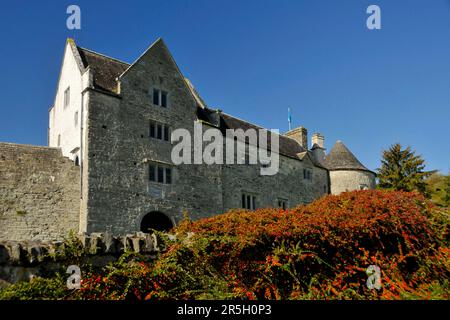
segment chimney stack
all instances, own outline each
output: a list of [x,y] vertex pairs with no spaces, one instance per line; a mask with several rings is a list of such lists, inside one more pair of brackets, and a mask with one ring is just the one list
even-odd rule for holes
[[313,148],[315,144],[316,145],[321,148],[324,148],[324,136],[322,134],[318,133],[314,133],[312,136],[312,146]]
[[295,140],[306,150],[308,149],[308,146],[307,129],[303,127],[298,127],[296,128],[291,130],[285,133],[285,137],[286,136]]
[[324,137],[322,134],[318,133],[313,133],[311,141],[312,141],[312,145],[311,150],[315,159],[318,163],[322,164],[325,158],[325,154],[324,141]]

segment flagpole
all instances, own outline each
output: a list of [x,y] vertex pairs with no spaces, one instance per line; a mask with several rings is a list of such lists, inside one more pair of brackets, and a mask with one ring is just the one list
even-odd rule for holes
[[288,129],[290,132],[291,128],[291,114],[289,106],[288,108]]

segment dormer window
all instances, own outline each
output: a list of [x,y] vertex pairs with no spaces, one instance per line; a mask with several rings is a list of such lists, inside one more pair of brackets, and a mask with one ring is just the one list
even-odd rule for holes
[[165,91],[154,88],[153,91],[153,104],[159,106],[166,108],[168,104],[168,93]]
[[64,92],[64,99],[63,104],[64,102],[64,108],[67,108],[69,106],[70,102],[70,87],[68,87]]

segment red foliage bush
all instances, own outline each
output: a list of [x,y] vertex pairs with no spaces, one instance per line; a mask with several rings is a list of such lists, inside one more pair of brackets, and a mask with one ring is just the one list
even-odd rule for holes
[[[334,196],[330,195],[305,206],[300,206],[291,210],[263,209],[254,211],[234,210],[222,215],[193,222],[185,221],[175,229],[178,239],[156,262],[145,264],[136,271],[131,282],[128,268],[128,278],[116,270],[114,275],[108,275],[101,290],[101,298],[222,298],[261,299],[355,299],[448,298],[448,280],[450,276],[450,252],[442,224],[448,225],[448,220],[436,219],[434,207],[421,196],[414,193],[379,191],[356,191]],[[366,270],[370,264],[381,268],[382,290],[369,289],[366,285],[367,277]],[[94,291],[85,285],[81,296],[92,297]],[[125,295],[117,289],[124,286],[127,281],[127,291]]]

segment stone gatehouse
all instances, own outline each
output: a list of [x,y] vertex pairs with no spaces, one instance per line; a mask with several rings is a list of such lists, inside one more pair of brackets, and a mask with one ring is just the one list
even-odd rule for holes
[[279,172],[272,176],[260,176],[260,165],[198,164],[174,165],[171,160],[172,143],[170,137],[172,131],[180,127],[192,132],[195,124],[201,124],[202,128],[235,129],[262,128],[208,106],[191,84],[181,73],[175,61],[162,39],[158,39],[134,62],[130,64],[77,46],[72,39],[67,39],[54,103],[49,112],[48,147],[26,146],[0,143],[0,240],[45,240],[60,239],[71,230],[81,233],[109,232],[118,235],[151,229],[168,229],[181,220],[185,211],[194,219],[222,213],[234,208],[290,207],[311,201],[326,194],[358,189],[373,188],[375,184],[375,174],[363,166],[342,143],[338,142],[327,156],[325,152],[323,135],[315,133],[309,144],[306,128],[299,127],[279,136]]

